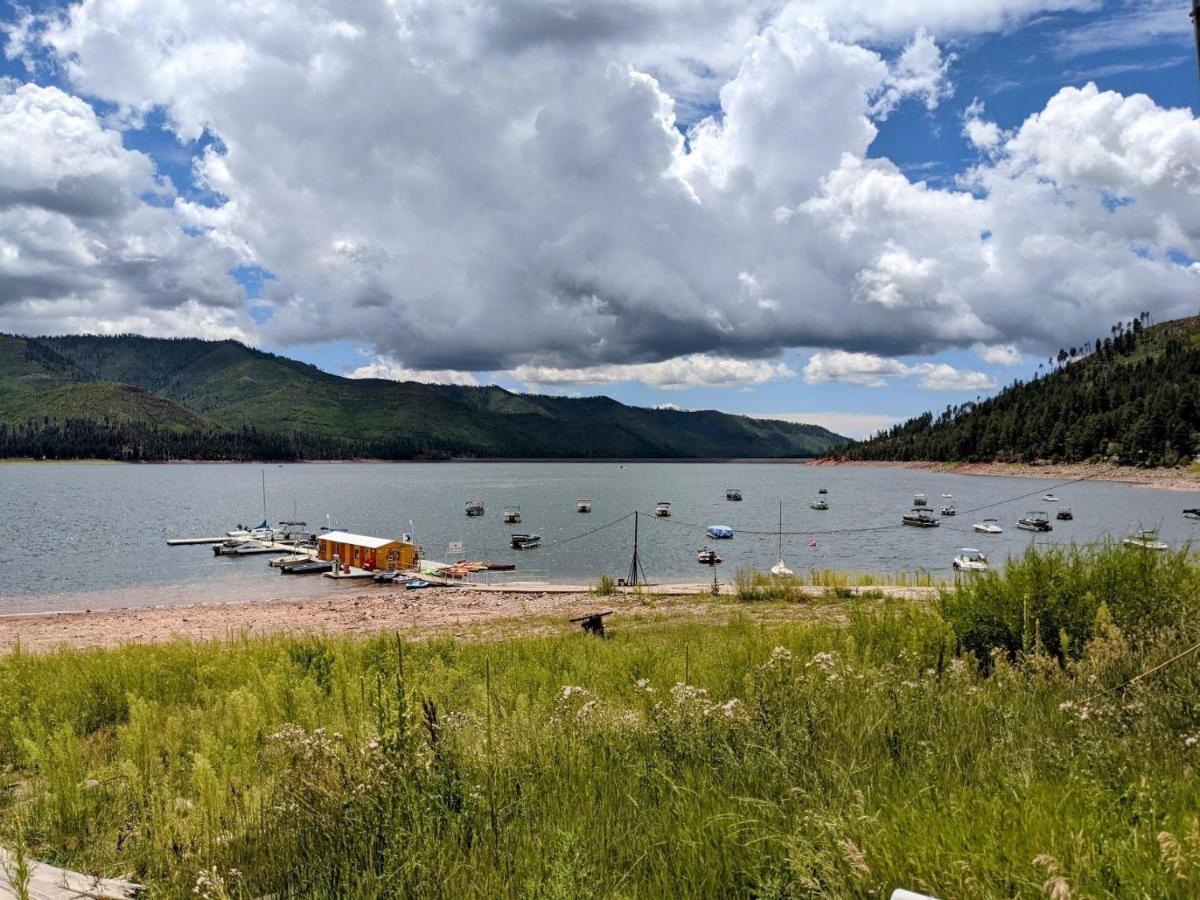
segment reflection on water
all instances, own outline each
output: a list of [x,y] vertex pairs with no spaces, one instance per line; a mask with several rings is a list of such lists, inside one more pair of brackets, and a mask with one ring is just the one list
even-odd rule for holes
[[[651,580],[705,580],[711,573],[695,562],[696,550],[709,544],[702,526],[726,523],[739,534],[720,544],[726,580],[741,566],[769,567],[777,556],[778,502],[782,499],[784,531],[784,560],[799,573],[811,568],[891,573],[924,569],[948,574],[955,547],[979,546],[996,561],[1027,546],[1032,536],[1013,525],[1029,509],[1072,508],[1076,518],[1035,539],[1040,543],[1096,540],[1142,527],[1157,527],[1172,545],[1192,539],[1195,524],[1181,517],[1181,508],[1200,505],[1200,493],[1159,491],[1100,481],[1057,487],[1058,505],[1039,500],[1054,481],[964,476],[886,468],[827,468],[785,463],[366,463],[269,465],[189,464],[170,465],[18,464],[0,466],[0,500],[6,536],[0,543],[0,613],[304,597],[348,589],[318,577],[283,577],[260,556],[215,559],[209,546],[167,548],[166,538],[214,535],[263,518],[261,476],[266,474],[268,520],[302,518],[314,528],[329,521],[362,533],[393,537],[412,531],[428,557],[516,562],[518,578],[594,581],[602,574],[623,575],[629,566],[633,519],[578,540],[557,543],[640,509],[641,560]],[[916,492],[927,493],[935,510],[949,492],[960,514],[937,529],[911,529],[898,524]],[[519,553],[508,546],[512,531],[540,532],[544,548]],[[970,525],[983,516],[995,516],[1006,531],[995,538],[974,533]],[[476,496],[486,501],[486,515],[467,519],[463,504]],[[505,506],[520,506],[522,525],[504,525],[501,515]],[[820,487],[828,488],[829,511],[809,509]],[[672,502],[671,519],[653,517],[657,501]],[[727,488],[740,488],[745,499],[741,504],[724,499]],[[575,511],[580,497],[593,501],[590,515]],[[1005,501],[974,516],[968,510]],[[462,540],[462,553],[447,547]]]

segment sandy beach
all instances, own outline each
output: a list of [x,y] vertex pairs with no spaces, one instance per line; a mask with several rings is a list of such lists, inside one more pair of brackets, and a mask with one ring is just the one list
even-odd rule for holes
[[951,463],[928,461],[863,461],[817,460],[810,464],[816,466],[875,468],[895,468],[949,473],[963,475],[1034,478],[1064,482],[1083,479],[1110,481],[1164,490],[1187,491],[1200,491],[1200,472],[1179,468],[1141,468],[1115,465],[1110,463],[1033,464],[992,462],[982,463]]
[[[362,635],[398,631],[412,638],[445,637],[466,640],[493,639],[513,634],[560,633],[579,629],[567,620],[588,612],[614,610],[613,626],[649,619],[702,616],[717,625],[743,613],[764,619],[803,619],[829,615],[839,604],[825,601],[829,590],[819,587],[807,588],[813,604],[749,604],[732,601],[728,585],[724,596],[715,598],[706,591],[632,594],[598,596],[582,591],[533,589],[520,591],[467,587],[435,588],[418,591],[378,589],[300,601],[251,602],[19,615],[0,618],[0,652],[49,650],[57,647],[100,648],[135,643],[160,643],[175,640],[230,640],[243,637],[283,634],[321,634]],[[934,597],[936,588],[872,587],[860,590],[908,599]]]

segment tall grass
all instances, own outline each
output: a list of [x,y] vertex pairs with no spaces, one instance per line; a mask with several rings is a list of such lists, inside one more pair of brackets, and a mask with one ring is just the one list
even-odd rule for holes
[[[1078,568],[1070,551],[1024,558],[1007,571],[948,592],[936,607],[892,601],[847,606],[848,625],[763,625],[743,616],[722,627],[678,623],[620,630],[606,642],[581,635],[513,639],[489,645],[401,644],[396,639],[278,638],[5,656],[0,662],[1,823],[11,847],[17,811],[33,854],[75,869],[133,874],[163,896],[464,897],[885,896],[897,885],[944,897],[1019,896],[1195,896],[1200,876],[1200,667],[1185,660],[1121,690],[1102,693],[1170,657],[1195,637],[1190,605],[1200,581],[1192,561],[1146,562],[1113,553]],[[991,655],[987,675],[976,663],[969,635],[992,614],[1010,617],[1019,599],[1021,628],[1044,637]],[[1077,592],[1076,578],[1098,592],[1090,626],[1057,658],[1044,636]],[[1083,602],[1066,622],[1089,619]]]
[[822,588],[840,595],[863,588],[880,587],[926,588],[943,587],[948,583],[942,579],[935,580],[930,572],[923,570],[916,573],[899,572],[891,574],[858,572],[854,573],[825,569],[814,569],[789,576],[775,576],[758,570],[743,568],[736,572],[734,578],[735,596],[742,602],[766,601],[787,602],[807,602],[815,596],[809,588]]

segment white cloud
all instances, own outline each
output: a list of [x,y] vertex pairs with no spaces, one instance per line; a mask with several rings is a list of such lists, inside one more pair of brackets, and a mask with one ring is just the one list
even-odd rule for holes
[[432,384],[448,384],[468,386],[477,386],[479,382],[472,373],[455,370],[416,370],[407,368],[378,356],[372,362],[356,368],[347,373],[347,377],[355,379],[383,379],[403,382],[408,381]]
[[[145,156],[127,152],[94,120],[79,155],[58,148],[23,157],[12,185],[55,183],[53,203],[103,202],[102,188],[114,186],[120,229],[100,232],[83,213],[38,208],[43,223],[5,223],[5,240],[41,244],[20,252],[43,267],[41,279],[72,284],[38,294],[17,311],[0,298],[0,325],[146,321],[163,330],[186,318],[217,328],[246,328],[229,265],[258,264],[278,276],[265,287],[271,344],[353,339],[404,371],[519,371],[548,383],[756,384],[764,361],[791,347],[835,348],[881,358],[1010,341],[1034,349],[1148,308],[1161,318],[1190,311],[1200,284],[1200,268],[1175,264],[1170,250],[1200,257],[1200,126],[1189,112],[1089,88],[1063,90],[1009,135],[984,120],[982,108],[963,119],[968,139],[987,153],[955,189],[936,189],[869,155],[881,109],[905,96],[932,105],[946,96],[948,55],[932,40],[1011,26],[1038,12],[1094,7],[1092,0],[881,0],[737,3],[732,0],[479,0],[463,5],[376,1],[216,6],[192,0],[85,0],[32,28],[12,32],[10,52],[48,49],[73,90],[116,104],[119,123],[160,108],[183,140],[206,132],[218,139],[196,164],[197,179],[225,202],[216,208],[177,199],[168,210],[142,203],[141,193],[163,190]],[[114,266],[77,265],[100,248],[147,249],[155,279]],[[669,374],[678,359],[744,361],[756,375]],[[92,179],[82,197],[56,174],[79,170]],[[26,276],[15,270],[0,281],[4,296],[22,291]],[[720,114],[695,123],[694,109],[717,102]],[[940,372],[912,373],[937,385],[954,379]],[[890,376],[850,369],[867,384]]]
[[1004,136],[997,123],[983,119],[984,104],[976,98],[964,111],[962,132],[972,146],[983,151],[991,151],[999,145]]
[[867,438],[881,430],[896,424],[900,420],[892,416],[880,414],[845,412],[795,412],[785,413],[756,414],[755,418],[772,419],[822,426],[840,435],[857,439]]
[[1124,4],[1124,9],[1113,9],[1105,16],[1074,28],[1064,30],[1055,47],[1061,56],[1074,57],[1152,46],[1159,50],[1170,43],[1191,43],[1192,28],[1186,17],[1186,12],[1176,0],[1133,0]]
[[567,369],[544,366],[521,366],[500,374],[531,387],[593,386],[637,382],[660,389],[677,390],[698,387],[718,388],[745,385],[760,385],[771,381],[796,377],[796,373],[783,362],[750,361],[696,354],[655,363],[613,365]]
[[977,353],[984,361],[994,365],[1000,365],[1010,367],[1020,365],[1022,361],[1022,356],[1015,346],[1007,344],[985,346],[979,345],[976,349]]
[[885,387],[888,378],[905,378],[916,375],[919,385],[927,390],[950,391],[989,391],[995,389],[996,382],[985,373],[958,369],[948,364],[929,362],[909,365],[897,360],[869,353],[838,351],[821,351],[812,355],[804,370],[805,382],[814,385],[835,382],[875,388]]

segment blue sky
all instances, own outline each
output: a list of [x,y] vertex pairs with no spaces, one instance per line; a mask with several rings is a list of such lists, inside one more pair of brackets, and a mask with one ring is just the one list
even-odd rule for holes
[[[820,0],[765,5],[751,16],[697,0],[689,18],[668,5],[502,3],[485,22],[454,23],[414,6],[403,34],[393,38],[382,4],[281,5],[269,22],[198,5],[0,4],[7,39],[5,123],[18,148],[0,185],[44,182],[51,194],[93,185],[104,210],[75,214],[62,202],[27,202],[0,226],[12,235],[60,225],[79,237],[79,253],[48,253],[47,240],[18,241],[10,271],[0,265],[0,330],[125,331],[239,338],[339,373],[500,383],[508,389],[610,395],[624,402],[811,419],[852,434],[989,392],[1032,371],[1058,345],[1078,344],[1144,308],[1163,318],[1189,309],[1198,282],[1196,221],[1177,198],[1200,188],[1186,158],[1198,124],[1169,111],[1196,107],[1199,88],[1186,4],[1147,0],[987,0],[958,14],[915,0],[910,11]],[[967,118],[996,139],[968,138]]]

